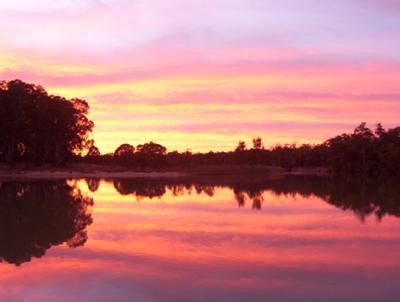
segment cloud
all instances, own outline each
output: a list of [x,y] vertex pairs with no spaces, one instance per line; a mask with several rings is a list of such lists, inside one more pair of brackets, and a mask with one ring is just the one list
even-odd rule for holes
[[[327,3],[315,0],[276,0],[160,1],[133,1],[117,0],[87,1],[30,1],[0,3],[0,78],[10,80],[16,78],[43,85],[51,93],[87,99],[91,105],[91,115],[97,126],[95,135],[98,142],[103,138],[106,142],[102,149],[110,150],[124,139],[146,140],[160,138],[171,149],[202,148],[229,149],[241,135],[246,139],[255,133],[280,142],[296,140],[303,142],[317,142],[352,127],[364,119],[372,124],[379,120],[391,127],[399,118],[400,92],[399,88],[400,66],[399,20],[396,1],[336,1]],[[110,129],[118,131],[119,135],[110,136]]]

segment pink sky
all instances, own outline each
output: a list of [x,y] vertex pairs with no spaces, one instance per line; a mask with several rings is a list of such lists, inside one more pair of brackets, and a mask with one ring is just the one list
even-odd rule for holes
[[96,123],[94,137],[103,153],[112,151],[121,143],[137,144],[152,140],[162,143],[170,149],[199,151],[218,150],[232,150],[240,139],[249,142],[253,136],[262,136],[268,146],[277,143],[308,142],[315,143],[345,131],[350,131],[363,120],[371,125],[379,121],[390,127],[397,126],[400,116],[400,4],[394,0],[340,0],[336,1],[306,0],[232,0],[204,1],[178,0],[167,1],[81,0],[26,0],[0,2],[0,79],[10,80],[16,78],[42,85],[51,93],[87,99],[91,106],[91,117]]

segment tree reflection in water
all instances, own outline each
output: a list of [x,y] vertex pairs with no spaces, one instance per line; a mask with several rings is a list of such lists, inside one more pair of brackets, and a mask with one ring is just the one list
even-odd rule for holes
[[384,181],[359,179],[342,179],[306,176],[289,176],[274,178],[257,178],[246,181],[232,177],[223,179],[214,177],[203,177],[180,179],[119,179],[113,181],[115,189],[122,195],[133,195],[139,199],[148,198],[160,198],[169,191],[175,196],[190,194],[194,191],[198,194],[205,194],[212,197],[217,187],[226,187],[232,189],[236,201],[239,207],[243,207],[250,201],[253,209],[261,210],[264,200],[264,192],[269,191],[277,195],[295,196],[299,195],[305,198],[315,196],[345,211],[352,211],[362,220],[371,215],[375,215],[379,221],[386,215],[400,217],[400,181],[393,179],[385,179]]
[[92,179],[86,179],[86,182],[89,190],[94,193],[95,192],[97,191],[100,185],[100,179],[90,178]]
[[[161,179],[124,179],[106,180],[112,182],[115,188],[120,194],[136,196],[137,199],[150,198],[160,198],[169,192],[174,196],[181,196],[185,194],[203,194],[213,197],[217,188],[230,188],[239,207],[243,207],[249,202],[253,209],[261,210],[264,200],[264,193],[268,191],[278,195],[301,196],[305,198],[315,196],[345,211],[352,211],[362,220],[371,215],[375,215],[379,221],[386,215],[400,217],[400,188],[399,181],[394,180],[376,181],[358,179],[346,180],[317,177],[297,177],[267,178],[254,178],[247,181],[233,177],[227,178],[216,177]],[[66,243],[70,247],[82,246],[88,239],[86,228],[92,223],[90,209],[94,201],[81,193],[76,184],[71,185],[64,181],[42,181],[40,182],[0,182],[0,261],[19,265],[30,260],[34,257],[42,257],[50,247]],[[96,192],[100,184],[99,180],[91,179],[86,182],[90,191]]]
[[147,198],[161,198],[166,192],[166,186],[162,183],[157,182],[153,182],[152,179],[137,179],[133,180],[127,179],[115,179],[113,182],[116,190],[122,195],[135,195],[138,199]]
[[64,181],[47,181],[45,182],[0,182],[0,260],[17,265],[30,261],[34,257],[42,257],[50,247],[66,243],[70,247],[76,247],[84,245],[88,238],[86,228],[93,222],[89,209],[93,204],[93,200],[83,195],[77,187],[69,185]]

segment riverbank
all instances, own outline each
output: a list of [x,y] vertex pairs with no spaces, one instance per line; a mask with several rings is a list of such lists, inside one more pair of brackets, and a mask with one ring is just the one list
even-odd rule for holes
[[196,175],[211,175],[216,176],[239,175],[247,176],[258,175],[328,175],[329,171],[325,168],[295,168],[289,171],[280,167],[256,165],[235,165],[229,166],[225,165],[205,166],[189,167],[162,169],[150,169],[148,168],[132,170],[125,167],[119,167],[78,163],[80,164],[72,164],[58,168],[50,166],[35,167],[17,166],[12,167],[4,165],[0,165],[0,179],[56,179],[89,178],[99,179],[110,178],[171,178],[186,177]]

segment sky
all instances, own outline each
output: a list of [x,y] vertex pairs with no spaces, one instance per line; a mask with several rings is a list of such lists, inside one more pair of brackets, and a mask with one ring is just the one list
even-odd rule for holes
[[96,124],[93,136],[102,153],[111,152],[124,142],[135,145],[154,140],[171,150],[190,151],[233,150],[240,139],[250,144],[252,137],[261,136],[267,147],[280,143],[318,143],[341,132],[351,132],[360,122],[367,122],[372,128],[377,121],[389,128],[400,124],[400,1],[393,0],[169,0],[0,0],[0,79],[8,80],[17,79],[44,86],[49,93],[86,99],[91,106],[90,117]]

